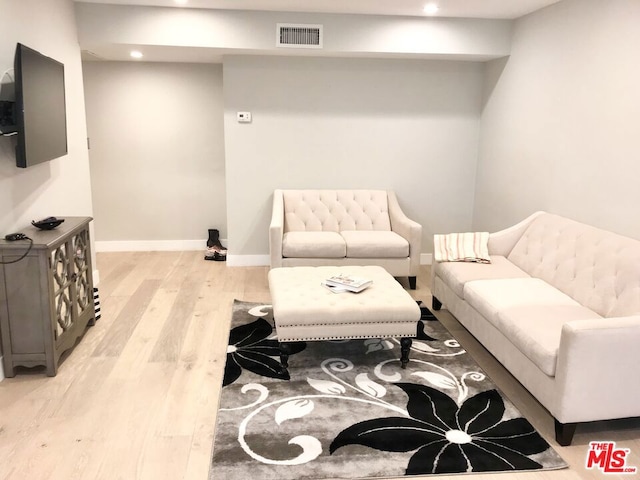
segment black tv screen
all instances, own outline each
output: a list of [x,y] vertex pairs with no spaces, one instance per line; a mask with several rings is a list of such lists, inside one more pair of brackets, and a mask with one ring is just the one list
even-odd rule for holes
[[16,166],[24,168],[51,160],[67,154],[67,139],[64,68],[63,64],[32,49],[18,43],[15,58],[16,128],[17,126]]

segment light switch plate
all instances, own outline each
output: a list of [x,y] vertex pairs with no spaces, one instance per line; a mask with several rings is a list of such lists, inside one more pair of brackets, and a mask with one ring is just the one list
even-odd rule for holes
[[249,123],[252,121],[252,117],[251,112],[237,112],[237,119],[238,123]]

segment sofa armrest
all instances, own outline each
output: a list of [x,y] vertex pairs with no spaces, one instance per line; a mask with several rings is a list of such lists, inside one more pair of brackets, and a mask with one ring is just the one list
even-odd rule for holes
[[631,316],[571,321],[563,324],[557,362],[556,377],[558,385],[559,410],[557,414],[562,423],[582,421],[586,418],[591,420],[617,418],[621,418],[640,415],[640,376],[636,375],[640,361],[640,314]]
[[543,211],[537,211],[517,224],[502,230],[490,234],[488,244],[489,255],[499,255],[508,256],[515,245],[533,220],[544,213]]
[[421,249],[422,233],[422,226],[418,223],[408,218],[401,209],[396,196],[394,192],[388,190],[388,205],[391,227],[392,231],[400,235],[409,242],[409,248],[410,268],[411,276],[416,276],[419,270]]
[[272,214],[269,230],[270,264],[271,268],[282,267],[282,249],[284,229],[284,202],[282,190],[278,189],[274,191],[273,199]]

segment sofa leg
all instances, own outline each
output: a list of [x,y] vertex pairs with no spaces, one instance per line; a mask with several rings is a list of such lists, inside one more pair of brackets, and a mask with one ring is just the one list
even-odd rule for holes
[[569,446],[571,443],[576,429],[577,423],[568,423],[564,424],[559,422],[558,420],[554,419],[555,425],[555,432],[556,440],[560,446]]
[[442,304],[434,295],[432,298],[432,306],[433,310],[439,311],[441,309],[442,305]]
[[417,277],[415,276],[410,276],[408,277],[410,289],[412,290],[416,290],[416,283]]

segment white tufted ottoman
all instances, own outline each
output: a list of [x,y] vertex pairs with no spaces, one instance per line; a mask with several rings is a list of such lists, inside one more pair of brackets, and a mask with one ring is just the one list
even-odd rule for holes
[[[284,368],[288,366],[288,342],[345,339],[401,337],[401,364],[404,369],[408,363],[412,337],[416,337],[418,321],[421,315],[419,306],[406,290],[383,268],[378,266],[302,267],[271,268],[268,276],[276,329],[282,353],[281,360]],[[323,280],[337,274],[346,274],[373,279],[373,284],[360,293],[333,293],[320,284]]]

